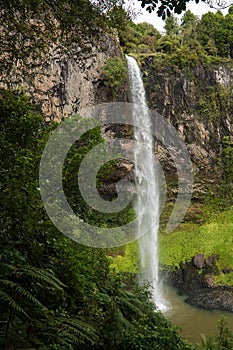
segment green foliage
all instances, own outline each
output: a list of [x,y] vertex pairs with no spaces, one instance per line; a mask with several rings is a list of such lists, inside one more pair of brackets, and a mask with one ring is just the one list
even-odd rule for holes
[[114,270],[115,272],[120,273],[125,272],[136,273],[138,272],[139,264],[139,259],[138,244],[137,242],[133,242],[129,244],[128,243],[125,247],[121,247],[120,251],[117,250],[119,249],[114,249],[108,252],[110,261],[110,268]]
[[124,29],[120,30],[119,33],[120,43],[125,53],[146,53],[155,52],[157,45],[157,41],[161,36],[157,29],[151,24],[145,22],[137,24],[133,23],[134,22],[129,21]]
[[187,29],[189,27],[193,27],[197,21],[198,19],[198,17],[193,14],[190,10],[187,10],[184,14],[181,21],[181,25],[182,27]]
[[211,198],[211,195],[208,199],[208,203],[211,209],[217,211],[228,209],[232,207],[233,203],[233,196],[232,198],[233,190],[233,152],[232,147],[233,149],[233,144],[230,136],[225,136],[222,140],[222,147],[220,159],[220,166],[219,164],[220,172],[220,176],[218,188],[215,192],[216,193],[215,198]]
[[[222,153],[223,173],[223,179],[225,183],[230,185],[232,188],[233,182],[233,142],[229,136],[225,136],[222,143],[223,145]],[[231,188],[232,191],[230,192],[233,192],[233,189]]]
[[226,319],[223,315],[219,320],[218,322],[218,326],[214,336],[206,338],[204,337],[206,336],[202,335],[202,340],[203,350],[232,350],[233,348],[233,334],[231,330],[230,330]]
[[[233,25],[232,27],[233,20],[231,12],[224,16],[221,12],[213,13],[209,12],[203,15],[200,19],[193,14],[190,10],[185,12],[179,25],[178,19],[172,15],[166,18],[165,23],[166,34],[161,36],[156,36],[156,41],[152,44],[147,46],[144,35],[134,26],[129,23],[128,27],[129,29],[123,32],[121,43],[125,51],[135,53],[145,57],[146,55],[151,56],[153,54],[157,57],[157,61],[163,66],[166,64],[181,69],[185,67],[193,67],[199,63],[207,66],[214,65],[228,61],[233,57]],[[164,54],[162,57],[160,53]]]
[[118,57],[112,57],[114,58],[109,58],[105,63],[103,67],[103,69],[105,84],[110,87],[116,95],[118,91],[124,87],[127,81],[127,70],[126,61]]
[[121,284],[117,283],[118,279],[115,275],[112,275],[112,285],[114,285],[114,289],[110,289],[107,283],[102,288],[103,294],[99,295],[101,303],[104,305],[106,318],[105,321],[100,323],[101,337],[104,341],[104,345],[95,348],[98,349],[149,349],[174,349],[184,349],[184,343],[178,334],[176,330],[159,312],[155,312],[153,303],[149,299],[150,295],[147,289],[135,285],[135,277],[129,275],[125,275],[125,279],[121,280]]
[[213,337],[210,337],[206,338],[204,334],[201,334],[201,338],[202,344],[204,350],[216,350],[216,346],[214,345],[216,345],[214,341]]
[[[206,201],[205,210],[205,214],[207,217],[211,215],[211,213],[218,213],[227,209],[232,208],[233,202],[232,198],[233,190],[233,173],[232,171],[233,157],[231,136],[224,136],[222,140],[221,147],[221,153],[219,159],[219,176],[218,183],[214,191],[215,195],[214,196],[210,194],[206,196],[205,203]],[[224,102],[224,95],[222,100]]]
[[[63,186],[66,197],[74,212],[82,219],[92,225],[99,227],[119,227],[119,235],[123,234],[119,226],[122,226],[128,223],[134,219],[134,211],[131,205],[129,205],[120,212],[106,214],[94,209],[86,203],[81,194],[78,182],[78,176],[77,176],[79,167],[82,161],[89,151],[104,141],[101,135],[100,128],[94,128],[83,135],[77,143],[71,147],[70,151],[68,152],[66,160],[64,164],[63,179]],[[101,190],[103,186],[111,182],[111,176],[114,172],[116,168],[117,160],[114,160],[103,165],[99,170],[97,174],[96,183],[99,193],[104,195]],[[92,164],[93,170],[99,166],[99,159],[93,156]],[[117,195],[117,192],[110,194],[106,200],[111,201],[115,199]],[[107,156],[108,152],[108,147],[105,142],[103,151]],[[86,119],[78,118],[86,123]],[[104,153],[102,153],[102,157],[104,158]]]
[[208,54],[212,54],[214,52],[221,57],[232,57],[232,40],[233,30],[232,19],[233,19],[231,14],[229,14],[224,17],[222,13],[219,10],[216,14],[209,12],[202,15],[201,19],[198,24],[197,29],[198,39]]
[[202,94],[200,95],[199,100],[197,103],[197,109],[200,114],[204,115],[206,120],[212,121],[215,125],[218,123],[219,111],[219,103],[217,93],[218,95],[218,91],[213,92],[213,91],[208,92],[210,93]]
[[[38,169],[42,150],[55,125],[47,128],[42,117],[38,114],[24,93],[0,90],[1,149],[3,157],[1,159],[1,193],[0,282],[0,347],[7,349],[32,348],[45,349],[107,350],[112,349],[165,349],[195,349],[183,341],[175,328],[157,311],[146,286],[138,286],[135,274],[118,274],[109,269],[109,261],[104,250],[89,248],[79,245],[65,237],[54,227],[44,211],[38,191]],[[88,134],[84,135],[71,151],[64,169],[64,186],[71,195],[69,199],[75,207],[76,198],[72,197],[72,182],[69,188],[69,167],[74,170],[73,160],[81,161],[91,145],[101,141],[100,130],[94,129]]]
[[103,14],[107,25],[111,28],[113,28],[119,30],[123,30],[127,24],[131,19],[135,17],[135,11],[132,7],[128,6],[126,10],[125,1],[126,0],[96,0],[91,3],[94,3],[98,11],[102,14]]
[[164,27],[166,31],[166,34],[169,36],[173,35],[178,34],[179,30],[179,26],[177,18],[175,16],[171,15],[172,16],[167,17],[165,21],[165,25]]
[[160,258],[161,264],[171,268],[179,267],[180,262],[189,262],[196,254],[203,253],[206,257],[213,255],[219,256],[218,265],[220,273],[216,278],[217,284],[222,284],[226,283],[232,286],[233,282],[233,274],[229,274],[227,278],[221,271],[225,266],[233,266],[232,249],[233,240],[232,239],[233,225],[232,216],[233,212],[232,209],[214,216],[209,222],[200,226],[192,224],[180,224],[179,228],[175,230],[172,234],[161,233],[160,242]]
[[218,323],[218,328],[215,336],[215,340],[217,344],[217,350],[232,350],[233,348],[233,335],[228,326],[227,321],[225,317],[221,317]]

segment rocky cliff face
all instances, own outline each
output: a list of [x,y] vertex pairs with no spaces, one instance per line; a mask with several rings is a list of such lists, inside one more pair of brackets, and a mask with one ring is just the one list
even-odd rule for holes
[[9,74],[1,76],[1,87],[14,88],[22,86],[45,116],[47,121],[53,119],[60,120],[61,116],[68,116],[86,107],[96,103],[105,101],[110,97],[109,89],[104,86],[102,75],[102,68],[108,57],[115,56],[121,56],[120,47],[115,37],[103,33],[100,42],[95,45],[87,45],[87,50],[83,51],[81,48],[77,47],[72,54],[68,56],[56,47],[50,48],[51,53],[45,61],[35,67],[29,68],[27,76],[24,74],[20,62],[14,67],[10,75]]
[[[195,190],[200,194],[206,192],[206,182],[211,183],[218,173],[218,158],[221,152],[223,137],[228,135],[232,138],[233,122],[233,91],[232,87],[233,75],[233,69],[229,64],[216,67],[198,65],[193,68],[179,68],[162,62],[158,63],[156,56],[148,56],[143,60],[142,69],[149,107],[162,115],[173,124],[186,144],[192,158],[195,178]],[[105,85],[102,74],[103,65],[109,57],[122,56],[121,50],[116,38],[104,33],[100,41],[94,46],[89,45],[89,50],[85,51],[78,47],[71,57],[59,51],[56,47],[50,48],[51,52],[49,59],[30,70],[25,76],[18,61],[10,75],[1,76],[0,87],[14,87],[22,86],[31,95],[32,99],[46,117],[46,120],[60,120],[61,116],[68,116],[96,103],[111,101],[112,95],[110,89]],[[158,144],[158,159],[168,174],[175,175],[176,170],[169,153],[163,146]],[[128,97],[124,92],[117,100],[127,101]],[[130,172],[132,178],[132,166]]]
[[[232,137],[233,127],[233,68],[228,64],[215,67],[198,65],[193,68],[181,68],[157,62],[156,57],[147,57],[142,64],[142,68],[149,106],[151,109],[155,110],[168,120],[178,131],[180,136],[186,144],[190,154],[193,164],[196,186],[199,192],[205,191],[207,181],[215,178],[219,171],[218,164],[218,158],[221,153],[222,143],[224,136],[228,136]],[[164,168],[170,172],[174,171],[174,166],[169,155],[163,147],[159,144],[159,158]],[[204,177],[206,181],[203,182]]]

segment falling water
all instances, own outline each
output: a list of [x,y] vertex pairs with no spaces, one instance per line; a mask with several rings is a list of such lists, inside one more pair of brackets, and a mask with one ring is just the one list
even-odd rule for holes
[[140,252],[142,273],[141,280],[149,281],[152,287],[153,298],[158,308],[162,310],[166,307],[162,295],[162,287],[159,281],[158,239],[159,217],[159,189],[157,169],[154,162],[153,145],[153,139],[151,131],[151,121],[145,95],[145,91],[139,68],[135,59],[126,55],[128,66],[128,70],[131,94],[132,102],[134,103],[133,110],[133,119],[136,125],[140,125],[143,127],[134,129],[135,142],[134,155],[137,192],[137,202],[136,207],[138,222],[138,235],[143,237],[139,241],[139,248]]

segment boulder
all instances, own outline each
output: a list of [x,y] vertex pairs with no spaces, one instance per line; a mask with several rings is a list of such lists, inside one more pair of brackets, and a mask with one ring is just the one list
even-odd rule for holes
[[193,262],[194,266],[199,269],[202,269],[205,265],[205,263],[204,254],[198,254],[194,257]]
[[215,264],[215,260],[214,256],[208,256],[208,258],[206,260],[206,264],[210,267],[214,265]]

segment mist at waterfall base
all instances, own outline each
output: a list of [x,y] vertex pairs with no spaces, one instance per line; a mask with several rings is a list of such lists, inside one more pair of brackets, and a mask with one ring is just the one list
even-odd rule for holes
[[147,104],[141,73],[136,61],[133,57],[126,56],[128,67],[129,82],[132,101],[134,105],[133,110],[133,120],[136,125],[142,125],[142,128],[134,128],[135,147],[134,148],[135,174],[137,193],[137,199],[135,208],[138,220],[137,229],[141,238],[138,240],[139,246],[141,265],[140,282],[148,281],[151,284],[153,299],[158,309],[164,311],[169,307],[168,303],[163,296],[163,290],[162,281],[159,280],[159,263],[158,240],[159,219],[160,211],[159,176],[159,172],[154,159],[153,144],[153,137],[151,131],[151,126],[150,115]]

